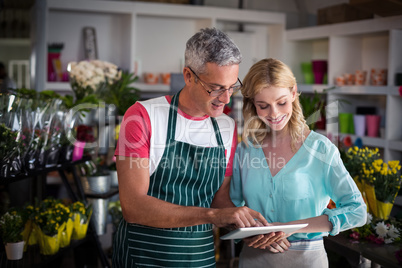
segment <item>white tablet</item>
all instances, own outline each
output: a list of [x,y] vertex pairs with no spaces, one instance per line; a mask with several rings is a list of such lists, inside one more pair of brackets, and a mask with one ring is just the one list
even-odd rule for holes
[[273,232],[277,232],[281,231],[288,234],[305,227],[309,224],[294,224],[292,225],[281,225],[271,226],[255,227],[251,227],[241,228],[234,230],[227,234],[220,237],[220,239],[224,240],[233,239],[240,239],[261,234],[265,234]]

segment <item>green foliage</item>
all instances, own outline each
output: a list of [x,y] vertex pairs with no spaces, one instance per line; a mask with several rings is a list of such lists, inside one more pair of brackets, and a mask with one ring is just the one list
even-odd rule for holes
[[55,99],[62,99],[61,95],[57,94],[55,91],[51,90],[47,90],[39,92],[39,99],[43,101],[47,101]]
[[118,115],[124,115],[127,109],[136,102],[139,98],[139,90],[131,85],[139,78],[132,73],[126,72],[122,72],[121,79],[106,87],[102,87],[96,92],[100,99],[104,100],[106,103],[115,105],[118,113]]
[[323,109],[324,105],[323,94],[316,91],[314,91],[314,95],[312,97],[310,96],[301,94],[299,97],[299,101],[302,107],[304,117],[306,120],[307,125],[309,125],[312,130],[316,130],[315,129],[316,122],[318,122],[321,115],[324,115]]
[[15,91],[19,97],[30,99],[37,99],[37,96],[38,92],[36,90],[32,89],[20,88],[22,89],[15,89]]
[[121,205],[119,200],[115,201],[113,201],[109,203],[108,208],[108,210],[110,214],[112,217],[112,222],[113,226],[117,229],[118,226],[122,217],[123,218]]
[[17,149],[18,145],[17,139],[18,133],[13,131],[5,126],[5,124],[0,124],[0,159],[5,159],[7,155],[8,155],[13,151]]

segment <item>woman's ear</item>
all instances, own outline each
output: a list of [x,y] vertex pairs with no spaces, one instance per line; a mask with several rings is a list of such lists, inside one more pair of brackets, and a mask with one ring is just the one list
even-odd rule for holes
[[293,88],[291,93],[292,95],[292,102],[296,99],[297,91],[297,84],[295,84]]

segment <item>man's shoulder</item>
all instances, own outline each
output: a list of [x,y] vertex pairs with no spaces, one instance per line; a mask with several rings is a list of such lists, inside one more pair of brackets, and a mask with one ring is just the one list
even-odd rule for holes
[[235,125],[235,120],[231,117],[223,113],[223,114],[219,115],[221,116],[215,117],[215,118],[218,123],[220,126],[223,125],[230,126],[234,127]]
[[139,101],[137,102],[145,107],[147,107],[160,104],[161,105],[170,105],[167,99],[168,96],[162,96],[154,98],[153,98],[141,101]]

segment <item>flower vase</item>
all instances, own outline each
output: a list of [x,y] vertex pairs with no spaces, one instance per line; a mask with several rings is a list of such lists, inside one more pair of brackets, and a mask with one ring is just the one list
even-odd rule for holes
[[361,193],[362,196],[365,203],[367,207],[367,212],[369,212],[369,207],[366,196],[364,189],[364,183],[359,180],[359,176],[357,175],[353,177],[353,179],[356,184],[356,185]]
[[372,137],[378,137],[379,135],[380,126],[381,116],[377,115],[366,115],[366,120],[367,136]]
[[364,190],[367,200],[370,212],[376,217],[378,217],[377,212],[377,200],[376,198],[374,186],[366,183],[364,183]]
[[91,212],[87,220],[85,221],[84,222],[81,218],[81,215],[78,213],[74,213],[73,218],[74,218],[73,225],[73,230],[71,239],[76,240],[80,240],[84,238],[85,238],[87,232],[88,226],[92,212]]
[[38,234],[38,241],[40,252],[41,254],[46,255],[53,255],[57,253],[59,251],[60,247],[61,234],[61,230],[65,228],[65,223],[63,223],[61,227],[59,229],[58,233],[52,236],[47,235],[43,233],[40,227],[35,224],[34,228],[35,228]]
[[[27,246],[32,244],[28,243],[32,240],[33,241],[35,241],[36,233],[34,233],[33,225],[33,221],[31,220],[27,220],[27,221],[25,224],[24,229],[22,233],[23,239],[25,241],[27,241],[24,246],[24,253],[27,249]],[[35,245],[37,242],[36,240],[36,242]]]
[[24,246],[25,242],[24,241],[20,241],[20,242],[13,243],[9,243],[5,244],[5,249],[8,261],[9,260],[19,260],[23,258]]
[[365,197],[366,196],[368,208],[369,208],[370,213],[377,217],[377,199],[375,195],[375,193],[374,186],[367,183],[363,183],[364,193]]
[[115,170],[111,170],[107,171],[109,172],[111,179],[111,187],[118,187],[118,178],[117,171]]

